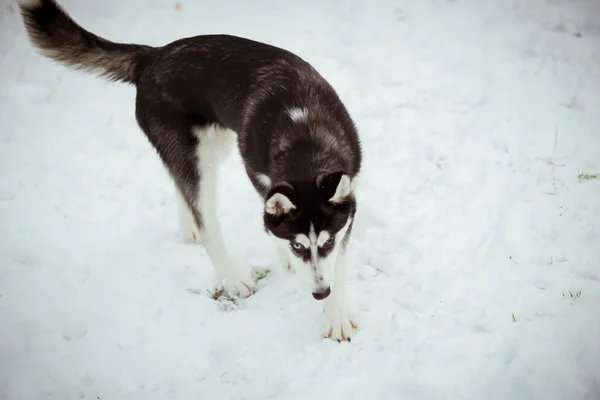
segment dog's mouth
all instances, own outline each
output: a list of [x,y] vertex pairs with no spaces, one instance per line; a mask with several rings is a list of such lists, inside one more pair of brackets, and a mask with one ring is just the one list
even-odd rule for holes
[[330,287],[327,287],[324,291],[312,293],[314,299],[319,300],[319,301],[322,300],[326,299],[331,293],[331,291]]

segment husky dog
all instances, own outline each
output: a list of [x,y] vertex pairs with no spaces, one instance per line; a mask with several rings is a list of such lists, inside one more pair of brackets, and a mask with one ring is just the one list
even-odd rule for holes
[[75,69],[88,71],[112,80],[135,85],[137,90],[135,111],[138,124],[156,150],[174,182],[179,206],[180,227],[186,241],[202,243],[226,291],[232,296],[247,297],[256,289],[250,272],[227,248],[217,217],[216,183],[218,165],[227,144],[237,144],[248,176],[264,203],[264,230],[274,239],[283,265],[305,277],[315,300],[324,300],[325,336],[337,340],[350,340],[357,328],[347,297],[347,264],[346,249],[357,207],[354,193],[355,181],[361,166],[361,147],[356,128],[347,110],[332,87],[310,64],[289,51],[247,39],[228,35],[205,35],[181,39],[160,47],[116,43],[102,38],[82,28],[53,0],[20,0],[20,9],[30,40],[47,57]]

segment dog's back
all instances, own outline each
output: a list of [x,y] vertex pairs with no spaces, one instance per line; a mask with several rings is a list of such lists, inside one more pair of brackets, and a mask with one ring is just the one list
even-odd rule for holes
[[[340,157],[350,156],[354,159],[344,161],[352,177],[360,169],[360,148],[354,124],[333,88],[310,64],[291,52],[274,46],[230,35],[205,35],[181,39],[160,47],[112,42],[87,31],[79,25],[53,0],[22,0],[20,4],[23,17],[32,42],[48,57],[70,67],[95,73],[110,79],[136,85],[138,91],[137,102],[138,120],[147,134],[150,119],[166,119],[165,125],[175,124],[178,128],[216,124],[234,131],[239,135],[242,154],[253,169],[262,172],[281,151],[287,151],[295,136],[307,136],[305,132],[290,123],[289,113],[295,113],[296,121],[302,118],[331,127],[328,132],[334,139],[316,134],[316,142],[335,142]],[[149,137],[155,146],[160,146],[161,138]]]

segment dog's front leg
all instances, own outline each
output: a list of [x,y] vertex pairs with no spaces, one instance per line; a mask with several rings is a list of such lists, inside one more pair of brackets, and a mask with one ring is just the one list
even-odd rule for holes
[[289,258],[289,256],[285,248],[283,248],[283,245],[277,244],[277,249],[281,265],[287,270],[294,275],[295,271],[293,267],[292,268],[291,262]]
[[334,284],[330,295],[324,300],[325,328],[325,337],[339,341],[350,341],[355,334],[358,328],[358,324],[349,304],[347,290],[347,269],[348,265],[347,256],[347,250],[343,248],[337,258],[335,268],[335,273]]

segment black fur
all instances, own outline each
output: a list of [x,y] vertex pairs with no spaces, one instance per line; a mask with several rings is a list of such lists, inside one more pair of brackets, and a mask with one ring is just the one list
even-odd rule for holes
[[[199,194],[200,175],[196,150],[199,140],[192,130],[212,125],[230,129],[238,134],[240,152],[250,179],[261,196],[268,197],[269,193],[256,178],[259,173],[268,176],[273,184],[270,193],[279,190],[288,194],[297,208],[289,215],[277,217],[264,214],[265,227],[281,238],[291,237],[292,233],[308,232],[311,222],[318,232],[323,229],[336,233],[356,211],[356,201],[352,194],[343,204],[334,205],[327,201],[333,194],[342,174],[355,178],[361,167],[361,147],[354,123],[335,91],[312,66],[293,53],[267,44],[229,35],[207,35],[181,39],[160,47],[113,43],[84,30],[63,11],[54,0],[39,0],[36,5],[21,3],[21,11],[32,41],[49,57],[76,68],[92,70],[110,78],[136,84],[136,117],[139,125],[157,151],[192,210],[197,224],[202,227],[201,211],[196,205]],[[307,120],[293,121],[286,112],[292,107],[307,108]]]
[[325,175],[320,180],[308,181],[290,181],[290,186],[284,185],[273,188],[269,193],[267,198],[276,193],[281,193],[288,197],[296,207],[290,213],[277,216],[265,213],[264,218],[265,227],[276,236],[283,239],[291,240],[299,233],[308,234],[312,223],[316,234],[326,229],[331,235],[335,235],[338,231],[342,229],[349,217],[354,217],[357,207],[355,198],[352,194],[343,202],[339,204],[334,204],[328,201],[333,195],[341,176],[341,172]]

